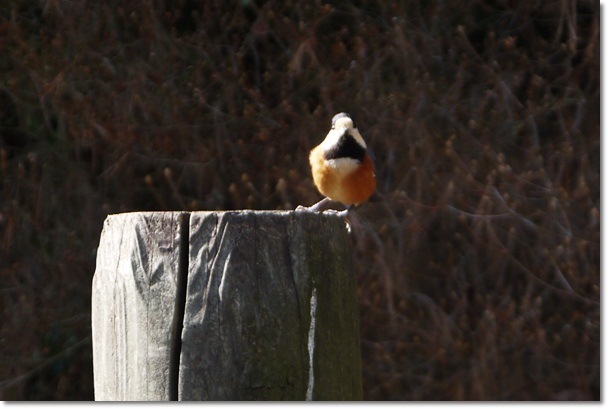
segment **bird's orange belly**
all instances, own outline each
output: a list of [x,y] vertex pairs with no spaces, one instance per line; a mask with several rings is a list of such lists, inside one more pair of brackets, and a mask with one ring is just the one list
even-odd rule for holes
[[373,164],[370,158],[367,156],[353,169],[346,172],[328,165],[320,148],[314,148],[310,155],[310,161],[314,183],[321,193],[334,201],[338,201],[346,205],[359,204],[367,200],[374,192],[376,188],[376,184]]

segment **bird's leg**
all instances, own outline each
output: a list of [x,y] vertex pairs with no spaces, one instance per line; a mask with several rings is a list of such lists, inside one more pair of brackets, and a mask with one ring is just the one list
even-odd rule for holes
[[321,200],[315,204],[309,207],[307,207],[300,205],[295,209],[298,211],[308,211],[319,212],[324,210],[331,201],[332,200],[327,197],[326,197]]
[[321,212],[326,209],[331,202],[331,198],[326,197],[321,200],[308,208],[312,211],[316,211]]

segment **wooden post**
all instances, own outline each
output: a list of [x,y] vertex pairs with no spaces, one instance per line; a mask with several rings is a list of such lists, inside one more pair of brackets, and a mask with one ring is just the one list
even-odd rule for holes
[[93,283],[92,312],[95,399],[102,400],[361,400],[362,396],[358,312],[350,246],[343,220],[335,216],[302,212],[237,211],[233,212],[194,212],[130,213],[108,216],[102,232]]

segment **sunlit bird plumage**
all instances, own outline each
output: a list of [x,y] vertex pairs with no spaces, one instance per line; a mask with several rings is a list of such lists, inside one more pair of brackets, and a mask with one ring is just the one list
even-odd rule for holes
[[374,165],[366,144],[350,115],[342,112],[333,117],[331,128],[324,140],[310,152],[309,159],[314,183],[317,188],[326,198],[307,209],[315,211],[322,210],[329,200],[342,203],[349,209],[366,201],[376,191],[376,185]]

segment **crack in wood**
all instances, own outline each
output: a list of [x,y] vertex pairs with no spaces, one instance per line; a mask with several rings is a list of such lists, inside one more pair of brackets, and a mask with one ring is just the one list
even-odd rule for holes
[[169,400],[174,401],[179,400],[179,376],[183,323],[185,312],[189,263],[189,246],[190,224],[190,213],[180,213],[180,233],[178,270],[176,281],[176,292],[175,305],[170,346],[169,379]]

